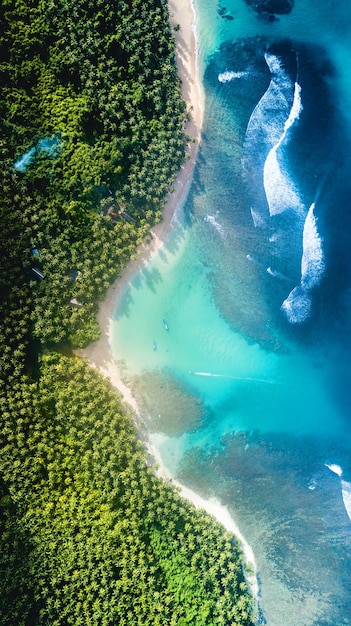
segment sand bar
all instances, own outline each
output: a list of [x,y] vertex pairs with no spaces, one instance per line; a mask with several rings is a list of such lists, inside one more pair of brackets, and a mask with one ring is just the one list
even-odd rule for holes
[[[182,167],[173,185],[174,191],[169,194],[163,213],[163,221],[151,230],[152,236],[152,244],[140,246],[136,259],[127,266],[121,275],[109,289],[104,300],[99,309],[98,320],[101,330],[100,338],[85,349],[76,351],[77,355],[87,358],[90,364],[110,379],[111,383],[122,395],[127,407],[132,407],[136,418],[139,414],[138,407],[130,389],[122,382],[118,367],[114,360],[111,348],[112,339],[111,335],[113,314],[119,302],[138,270],[149,261],[161,246],[175,221],[178,212],[184,203],[191,184],[200,140],[203,117],[203,96],[198,74],[197,42],[195,22],[196,18],[194,6],[191,0],[169,0],[171,26],[179,25],[180,29],[174,31],[176,40],[176,57],[178,72],[182,82],[182,94],[191,117],[184,131],[195,141],[189,143],[187,150],[189,157]],[[258,598],[258,588],[254,555],[252,550],[241,534],[239,529],[230,515],[228,509],[215,499],[206,500],[193,491],[174,481],[164,465],[157,449],[153,447],[150,441],[146,439],[145,444],[152,459],[157,462],[159,468],[156,474],[170,481],[180,489],[180,495],[192,503],[197,508],[202,508],[215,518],[229,531],[236,535],[240,542],[247,562],[251,564],[254,574],[247,579],[253,596]]]

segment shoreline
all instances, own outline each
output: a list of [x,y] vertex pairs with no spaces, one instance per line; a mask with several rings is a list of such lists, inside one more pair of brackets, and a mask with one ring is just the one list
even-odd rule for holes
[[[173,184],[173,192],[169,193],[163,213],[162,221],[151,229],[152,240],[150,244],[142,244],[137,252],[137,257],[131,261],[108,290],[104,301],[100,304],[97,320],[101,329],[101,337],[84,349],[75,350],[76,355],[87,359],[88,363],[109,379],[111,383],[121,395],[126,409],[133,410],[135,422],[139,415],[138,405],[129,388],[124,384],[117,365],[112,354],[112,321],[114,312],[128,287],[139,269],[148,263],[162,245],[177,219],[178,214],[186,199],[193,177],[198,149],[201,139],[201,131],[203,119],[203,95],[198,73],[198,51],[196,33],[196,15],[193,0],[169,0],[168,4],[171,24],[176,42],[176,62],[179,76],[181,80],[181,92],[191,116],[185,127],[185,133],[194,140],[187,145],[187,158]],[[182,497],[190,502],[197,508],[202,508],[224,526],[226,530],[233,533],[239,541],[246,563],[252,566],[253,574],[244,573],[251,593],[257,602],[259,594],[254,553],[236,525],[227,508],[214,498],[207,500],[175,480],[169,473],[161,458],[159,451],[155,448],[137,423],[137,426],[147,452],[158,468],[155,474],[177,486]],[[176,25],[180,26],[180,30],[173,30]]]
[[257,569],[253,550],[243,536],[231,515],[227,507],[214,497],[206,499],[191,489],[185,486],[174,478],[169,472],[164,463],[160,453],[149,439],[143,442],[148,453],[158,467],[155,472],[157,476],[169,482],[174,486],[178,488],[180,496],[191,503],[197,509],[203,509],[211,516],[217,520],[226,530],[235,536],[239,543],[243,553],[246,566],[248,565],[252,568],[253,573],[243,570],[245,579],[250,591],[258,606],[259,594],[259,588],[257,576]]
[[[203,117],[202,91],[198,77],[196,27],[196,16],[193,0],[169,0],[170,23],[176,41],[176,59],[178,74],[181,80],[181,93],[191,117],[185,127],[185,133],[193,139],[187,146],[187,158],[183,164],[172,186],[173,191],[169,192],[162,216],[162,221],[154,226],[150,231],[152,239],[149,244],[144,243],[136,250],[136,258],[130,261],[107,291],[104,301],[99,306],[97,320],[101,330],[101,334],[98,340],[90,344],[87,348],[75,350],[76,355],[87,359],[90,365],[109,378],[112,384],[122,395],[126,404],[131,406],[138,415],[138,406],[130,390],[123,382],[120,375],[111,350],[112,336],[112,321],[113,315],[126,290],[141,267],[145,266],[149,261],[163,245],[168,234],[176,222],[177,216],[186,199],[192,180],[196,162],[197,153],[201,138],[201,132]],[[176,25],[180,26],[179,30],[173,30]]]

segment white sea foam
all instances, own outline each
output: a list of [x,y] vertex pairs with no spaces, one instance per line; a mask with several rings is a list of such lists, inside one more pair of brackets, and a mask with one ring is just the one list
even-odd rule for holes
[[269,153],[264,166],[264,186],[270,214],[271,216],[280,214],[288,209],[292,209],[301,214],[304,210],[303,204],[292,182],[286,172],[281,169],[277,157],[277,149],[280,144],[277,144]]
[[325,263],[321,237],[319,235],[317,227],[317,221],[314,214],[315,204],[312,203],[308,212],[305,222],[303,234],[303,253],[301,267],[301,283],[307,290],[318,285],[325,270]]
[[313,202],[310,207],[305,221],[303,233],[303,252],[301,264],[301,279],[300,284],[292,290],[287,298],[282,304],[281,308],[286,315],[290,323],[302,323],[308,318],[311,312],[311,303],[310,290],[319,284],[325,269],[325,265],[322,241],[317,229],[317,221],[314,214],[315,205]]
[[271,54],[265,54],[265,59],[272,75],[272,77],[268,88],[256,106],[250,118],[247,129],[249,135],[260,127],[266,137],[266,143],[272,146],[279,140],[284,130],[285,125],[292,115],[294,115],[298,105],[298,101],[294,104],[293,83],[288,75],[286,74],[279,58]]
[[343,480],[341,481],[342,491],[342,495],[345,508],[348,516],[351,522],[351,483]]
[[294,98],[292,107],[290,111],[289,116],[284,126],[284,132],[286,133],[296,120],[298,120],[301,112],[303,108],[301,98],[301,86],[295,81],[294,88]]
[[309,481],[308,485],[308,489],[313,491],[315,490],[317,486],[317,482],[315,478],[314,477]]
[[289,322],[293,324],[304,322],[309,316],[311,312],[311,298],[308,292],[306,292],[300,284],[292,290],[282,304],[281,309],[285,314]]
[[265,60],[270,70],[271,74],[281,74],[282,70],[282,64],[280,59],[275,55],[271,53],[265,53]]
[[230,82],[234,79],[239,79],[244,77],[248,75],[248,71],[226,71],[224,72],[219,74],[218,77],[218,81],[222,83]]
[[[254,109],[250,117],[247,127],[245,139],[245,149],[247,153],[252,153],[253,157],[257,156],[256,146],[260,148],[260,154],[266,145],[268,149],[278,142],[284,129],[284,124],[289,114],[291,108],[292,98],[292,82],[284,71],[278,58],[273,55],[266,54],[265,57],[267,64],[271,71],[272,77],[268,88]],[[272,70],[276,66],[276,71]]]
[[305,209],[298,194],[288,174],[282,168],[278,160],[277,153],[287,135],[288,130],[299,117],[302,109],[301,96],[301,87],[295,82],[294,96],[294,100],[287,119],[284,124],[283,132],[277,142],[270,151],[264,165],[264,186],[270,213],[271,216],[281,213],[290,208],[301,214]]
[[[342,479],[341,481],[342,495],[344,505],[348,516],[351,522],[351,483],[346,481]],[[337,464],[329,464],[325,463],[325,467],[326,467],[332,472],[338,476],[342,478],[343,472],[342,467]]]
[[218,216],[218,212],[217,211],[216,216],[216,217],[212,215],[207,215],[204,219],[205,221],[209,223],[215,228],[222,238],[226,237],[225,236],[225,231],[223,227],[218,221],[216,218]]
[[343,472],[342,467],[336,464],[329,464],[325,463],[325,467],[326,467],[331,471],[341,477]]
[[[277,152],[285,138],[289,129],[299,117],[302,108],[301,95],[301,88],[298,83],[294,83],[285,71],[279,58],[275,55],[266,53],[265,59],[272,76],[268,89],[256,106],[250,117],[245,136],[243,164],[243,176],[250,185],[256,179],[256,184],[261,184],[257,174],[263,170],[263,183],[270,215],[276,215],[290,208],[304,214],[304,207],[294,186],[288,175],[280,164],[281,159],[277,158]],[[255,226],[261,226],[265,217],[262,212],[267,210],[266,205],[261,207],[261,212],[258,208],[250,209]]]

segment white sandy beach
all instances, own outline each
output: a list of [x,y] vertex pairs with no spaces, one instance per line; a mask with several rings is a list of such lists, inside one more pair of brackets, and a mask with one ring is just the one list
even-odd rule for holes
[[138,414],[138,408],[130,391],[122,381],[111,351],[111,322],[114,311],[130,282],[142,265],[146,264],[162,245],[176,218],[178,212],[184,203],[191,184],[200,139],[203,114],[202,95],[197,69],[197,49],[195,25],[195,12],[191,0],[169,0],[170,17],[172,26],[179,25],[181,29],[174,31],[176,39],[176,56],[178,72],[181,79],[182,95],[187,105],[187,109],[191,117],[185,128],[185,133],[193,139],[187,147],[188,158],[183,165],[173,185],[173,191],[169,195],[164,209],[162,222],[158,224],[151,230],[152,240],[150,244],[141,246],[134,261],[130,262],[121,275],[109,289],[104,300],[99,307],[98,320],[101,330],[100,338],[85,349],[76,351],[77,355],[87,358],[91,365],[95,367],[111,380],[112,384],[121,392],[126,402]]
[[158,465],[157,475],[166,480],[171,480],[172,484],[179,488],[180,495],[185,499],[192,503],[197,509],[203,509],[223,525],[226,530],[234,534],[239,541],[245,557],[246,563],[250,565],[254,573],[249,575],[246,578],[252,594],[257,599],[259,594],[259,590],[256,572],[256,565],[253,551],[250,545],[246,541],[231,516],[227,508],[220,503],[216,498],[205,499],[189,488],[176,481],[167,471],[160,454],[156,448],[148,441],[147,448],[150,454]]
[[[138,406],[130,390],[123,382],[112,354],[111,345],[111,324],[114,311],[119,301],[135,274],[142,265],[147,263],[163,243],[176,218],[177,214],[185,200],[192,180],[201,133],[203,114],[203,98],[197,68],[197,49],[194,8],[191,0],[169,0],[169,8],[172,27],[179,24],[181,29],[175,31],[176,43],[176,55],[178,72],[182,82],[182,94],[191,116],[185,131],[195,141],[188,144],[189,158],[184,164],[173,186],[174,190],[169,196],[163,214],[163,221],[152,229],[152,241],[150,245],[142,246],[135,261],[131,262],[118,279],[108,290],[105,300],[100,306],[98,320],[101,330],[101,338],[85,349],[76,351],[77,355],[87,358],[90,364],[110,379],[111,383],[122,395],[126,405],[132,408],[137,418]],[[179,487],[181,495],[197,507],[204,509],[213,516],[229,531],[234,533],[241,543],[246,560],[256,570],[253,552],[241,534],[226,508],[217,499],[205,500],[193,491],[174,481],[167,471],[158,452],[148,441],[146,445],[151,456],[159,466],[158,474]],[[258,587],[255,573],[248,581],[254,596],[258,596]]]

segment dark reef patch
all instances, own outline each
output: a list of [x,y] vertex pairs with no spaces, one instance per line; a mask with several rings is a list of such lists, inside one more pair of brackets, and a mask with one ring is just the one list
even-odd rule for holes
[[250,6],[259,16],[259,17],[268,21],[274,21],[277,15],[289,14],[293,8],[294,0],[245,0],[248,6]]

